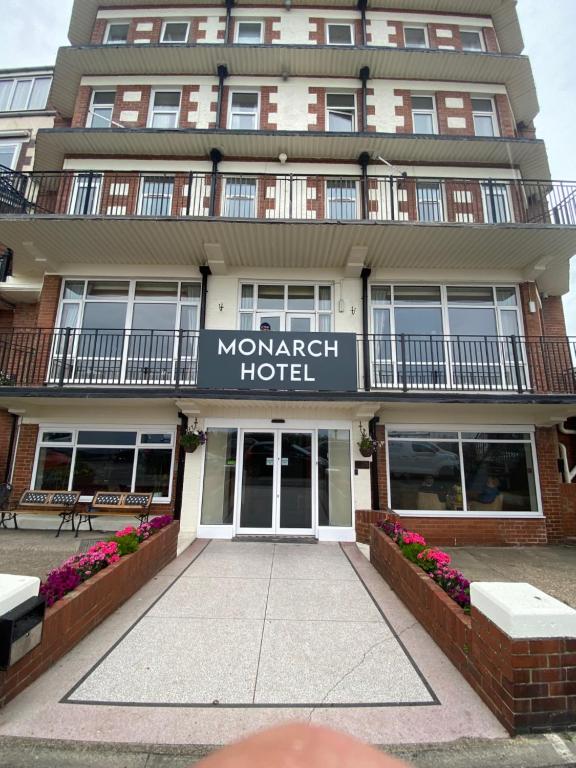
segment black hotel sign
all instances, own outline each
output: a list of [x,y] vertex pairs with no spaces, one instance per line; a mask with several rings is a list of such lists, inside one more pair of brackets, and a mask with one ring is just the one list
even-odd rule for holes
[[204,330],[199,333],[198,388],[215,389],[357,391],[357,377],[356,338],[354,334],[330,333],[254,332]]

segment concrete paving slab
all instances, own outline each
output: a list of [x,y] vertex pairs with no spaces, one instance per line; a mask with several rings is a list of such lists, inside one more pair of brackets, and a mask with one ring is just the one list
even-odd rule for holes
[[325,557],[320,560],[308,555],[301,558],[280,552],[278,557],[275,556],[272,571],[272,579],[284,579],[299,580],[297,579],[324,581],[356,581],[356,577],[348,562],[344,559],[331,556]]
[[268,619],[323,621],[355,621],[364,622],[368,621],[383,622],[382,616],[359,580],[333,582],[326,580],[297,580],[272,578],[270,585],[266,615]]
[[209,618],[232,619],[264,619],[270,581],[266,579],[237,579],[209,577],[189,577],[180,579],[155,605],[149,613],[147,617],[162,618]]

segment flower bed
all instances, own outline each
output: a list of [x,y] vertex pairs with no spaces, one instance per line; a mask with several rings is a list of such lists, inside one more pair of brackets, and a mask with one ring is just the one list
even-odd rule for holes
[[388,521],[382,521],[376,526],[396,543],[406,558],[427,573],[449,596],[453,600],[464,609],[465,613],[470,613],[470,583],[460,571],[450,567],[451,560],[450,555],[435,547],[428,546],[426,540],[419,534],[408,530],[396,523]]
[[97,542],[84,553],[75,554],[69,558],[57,568],[50,571],[40,588],[40,594],[44,596],[48,607],[52,605],[70,592],[108,566],[119,561],[121,557],[136,551],[141,543],[172,522],[172,517],[167,515],[153,518],[151,522],[141,524],[138,528],[128,527],[118,532],[111,538],[106,541]]

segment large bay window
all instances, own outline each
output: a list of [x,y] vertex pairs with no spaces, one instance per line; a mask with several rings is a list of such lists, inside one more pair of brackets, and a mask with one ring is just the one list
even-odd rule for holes
[[332,285],[297,284],[282,284],[266,283],[260,284],[242,283],[240,287],[240,311],[239,324],[240,330],[258,330],[263,323],[267,323],[272,331],[315,332],[330,332],[332,328]]
[[40,428],[34,472],[33,487],[38,490],[71,490],[80,491],[82,497],[91,497],[98,491],[108,491],[152,493],[155,501],[168,502],[171,497],[172,476],[175,436],[174,428],[120,429],[104,429],[99,427],[83,426],[78,428],[60,427]]
[[389,506],[400,513],[467,516],[535,516],[540,514],[540,507],[533,435],[529,428],[469,428],[458,430],[439,428],[391,428],[387,429],[387,447],[389,490]]

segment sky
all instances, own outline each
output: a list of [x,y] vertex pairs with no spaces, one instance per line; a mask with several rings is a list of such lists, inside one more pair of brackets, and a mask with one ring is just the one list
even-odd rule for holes
[[[576,182],[576,149],[574,139],[576,120],[576,86],[574,80],[573,36],[576,29],[576,0],[518,0],[518,10],[525,42],[525,53],[531,57],[540,103],[541,111],[536,121],[538,136],[547,142],[552,178]],[[58,47],[67,44],[67,32],[72,0],[1,0],[0,7],[3,17],[3,32],[0,50],[0,68],[48,65],[53,63]],[[571,292],[564,299],[569,334],[576,336],[576,256],[572,259],[571,278]]]

